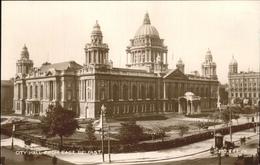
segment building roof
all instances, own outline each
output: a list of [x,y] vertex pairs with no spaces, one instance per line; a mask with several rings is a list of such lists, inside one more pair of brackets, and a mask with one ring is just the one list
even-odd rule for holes
[[148,13],[146,13],[143,21],[143,24],[140,26],[135,34],[135,38],[140,38],[146,36],[154,37],[159,38],[159,33],[155,27],[151,25],[151,23]]
[[100,24],[99,26],[98,21],[96,21],[95,26],[94,24],[93,29],[91,35],[101,35],[102,37],[102,32],[100,28]]
[[50,69],[61,70],[59,71],[70,69],[68,68],[76,70],[82,68],[82,66],[78,64],[74,61],[68,61],[66,62],[56,63],[52,64],[48,63],[47,62],[43,64],[40,68],[41,71],[44,72],[49,70]]
[[178,69],[173,69],[175,70],[169,70],[168,73],[166,73],[163,77],[163,78],[170,79],[179,79],[188,80],[188,77],[184,74]]
[[233,55],[229,65],[237,65],[238,64],[235,58],[234,57]]
[[12,80],[1,80],[1,86],[13,86],[14,85]]

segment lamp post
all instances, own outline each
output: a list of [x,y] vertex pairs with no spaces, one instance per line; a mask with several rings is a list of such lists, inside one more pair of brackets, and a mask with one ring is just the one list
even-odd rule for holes
[[15,130],[15,125],[12,121],[12,129],[11,142],[11,150],[15,149],[14,148],[14,139],[13,138]]
[[102,149],[102,162],[104,162],[105,161],[104,156],[104,131],[103,120],[103,116],[105,112],[106,108],[103,104],[101,107],[101,129],[102,135],[101,135]]
[[230,135],[230,140],[232,143],[232,112],[231,107],[230,109],[228,104],[227,109],[228,111],[229,109],[229,113],[230,125],[229,129]]
[[109,159],[109,163],[111,163],[111,156],[110,151],[111,153],[110,148],[110,126],[108,126],[108,151]]
[[217,152],[218,156],[218,165],[221,165],[221,150],[218,150],[218,154]]
[[[218,161],[218,165],[221,165],[221,149],[223,146],[223,135],[219,133],[218,132],[215,136],[215,148],[217,148]],[[215,153],[214,152],[211,148],[210,152],[211,150],[211,153]]]

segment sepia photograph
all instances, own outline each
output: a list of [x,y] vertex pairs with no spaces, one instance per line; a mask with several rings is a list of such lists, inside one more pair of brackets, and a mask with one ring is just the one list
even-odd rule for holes
[[1,1],[1,136],[1,165],[97,165],[102,164],[125,165],[188,165],[259,165],[260,105],[260,1]]

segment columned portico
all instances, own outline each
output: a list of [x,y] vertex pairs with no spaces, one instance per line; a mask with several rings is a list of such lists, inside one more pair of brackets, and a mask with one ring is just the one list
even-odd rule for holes
[[178,113],[180,114],[184,114],[189,115],[201,113],[200,104],[200,98],[199,96],[195,96],[192,92],[186,92],[184,96],[180,97],[179,97],[178,101],[179,99],[178,108]]

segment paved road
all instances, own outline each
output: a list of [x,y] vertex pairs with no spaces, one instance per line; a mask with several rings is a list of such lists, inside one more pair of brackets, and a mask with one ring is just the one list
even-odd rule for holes
[[[214,157],[210,158],[200,158],[189,160],[178,161],[170,162],[151,163],[148,164],[150,165],[159,165],[157,164],[164,165],[218,165],[218,159],[217,157]],[[223,157],[221,160],[221,165],[233,165],[236,159],[237,158],[229,157]]]
[[[52,165],[52,161],[50,157],[46,156],[41,156],[36,159],[32,161],[26,161],[24,160],[22,155],[16,155],[15,152],[10,150],[5,147],[1,147],[1,157],[3,156],[5,157],[5,161],[6,165]],[[58,164],[56,165],[73,165],[73,164],[65,162],[65,161],[58,160]]]

